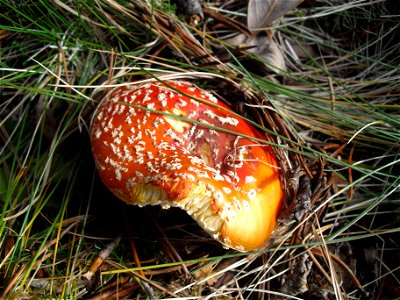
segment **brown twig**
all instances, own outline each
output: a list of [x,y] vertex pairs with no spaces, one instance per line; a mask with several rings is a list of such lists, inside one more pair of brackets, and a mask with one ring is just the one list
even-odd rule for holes
[[[348,196],[350,200],[353,198],[354,192],[353,179],[353,169],[354,168],[350,167],[348,169],[348,177],[349,185]],[[353,156],[355,148],[355,145],[353,145],[350,150],[350,152],[348,158],[348,164],[351,165],[353,164]]]
[[203,8],[204,13],[215,20],[215,21],[220,22],[217,24],[223,24],[231,28],[236,31],[244,34],[245,35],[250,38],[252,35],[248,28],[243,24],[233,19],[228,18],[221,14],[207,7]]
[[118,245],[120,241],[121,238],[122,237],[118,236],[115,238],[99,252],[98,256],[93,262],[86,273],[82,275],[82,279],[83,278],[88,281],[87,282],[87,286],[91,288],[88,289],[95,287],[93,286],[95,285],[93,281],[95,277],[94,276],[98,271],[100,267],[103,263],[110,255]]

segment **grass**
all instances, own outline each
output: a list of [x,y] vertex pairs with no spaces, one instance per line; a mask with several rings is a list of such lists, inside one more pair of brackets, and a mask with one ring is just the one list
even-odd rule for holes
[[[0,165],[0,294],[9,299],[38,298],[99,299],[117,295],[121,298],[240,299],[260,299],[281,295],[293,299],[320,297],[347,299],[365,297],[391,299],[400,298],[399,244],[400,124],[399,107],[400,86],[399,35],[399,11],[389,3],[378,1],[319,1],[310,7],[300,7],[283,17],[276,25],[274,36],[280,44],[287,68],[277,73],[266,68],[259,58],[239,51],[225,42],[224,38],[237,32],[238,28],[223,20],[246,21],[246,7],[235,0],[226,5],[208,1],[209,9],[220,16],[219,20],[207,15],[203,23],[195,27],[189,25],[182,16],[177,17],[170,2],[120,1],[0,1]],[[110,86],[160,76],[168,76],[193,79],[205,88],[218,88],[217,81],[234,82],[267,100],[292,133],[293,147],[289,152],[300,154],[309,166],[316,166],[319,159],[323,160],[322,172],[312,171],[332,180],[330,191],[315,195],[315,208],[300,222],[288,221],[280,239],[267,250],[242,253],[226,250],[213,241],[185,214],[177,210],[164,211],[156,207],[127,207],[106,190],[98,178],[91,153],[88,130],[92,113],[103,94]],[[269,111],[264,104],[248,103],[247,110],[260,112]],[[283,142],[275,146],[286,149],[285,136],[275,132]],[[308,285],[292,286],[306,277]],[[99,261],[99,253],[108,254]]]

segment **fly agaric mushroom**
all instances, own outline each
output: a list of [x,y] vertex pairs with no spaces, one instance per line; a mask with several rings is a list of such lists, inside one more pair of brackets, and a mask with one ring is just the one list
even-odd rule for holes
[[261,247],[266,243],[275,227],[283,197],[283,191],[276,159],[269,146],[255,141],[251,137],[262,139],[262,135],[244,120],[238,117],[225,105],[209,93],[187,82],[179,81],[169,81],[164,84],[159,82],[153,82],[131,87],[119,87],[113,90],[102,100],[94,114],[91,126],[91,137],[92,149],[97,169],[104,184],[118,197],[129,204],[146,205],[161,205],[165,208],[172,206],[184,209],[205,231],[225,246],[241,251],[250,251]]

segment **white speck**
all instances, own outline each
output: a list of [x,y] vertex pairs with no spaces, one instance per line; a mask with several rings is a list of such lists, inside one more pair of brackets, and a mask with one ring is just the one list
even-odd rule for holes
[[219,152],[219,148],[214,148],[213,152],[214,156],[214,157],[218,157]]
[[120,104],[116,104],[115,109],[114,107],[113,115],[117,114],[121,114],[123,113],[125,109],[125,105]]
[[122,137],[123,135],[122,129],[122,125],[119,125],[119,126],[113,129],[111,133],[111,136],[115,138],[115,137],[119,136],[117,137]]
[[221,174],[217,173],[214,173],[213,175],[213,179],[217,181],[223,181],[224,179],[224,178]]
[[129,115],[125,118],[125,122],[129,125],[133,124],[132,123],[131,117]]
[[135,108],[131,106],[130,108],[129,106],[129,114],[132,116],[136,116],[136,112]]
[[230,183],[231,185],[232,182],[231,177],[230,177],[227,175],[223,175],[224,178],[226,182]]
[[97,115],[97,120],[102,120],[103,118],[104,113],[103,112],[101,109]]
[[209,174],[205,171],[201,170],[197,168],[192,167],[188,167],[188,171],[190,171],[196,174],[197,177],[204,178],[209,178]]
[[[187,105],[187,102],[185,100],[181,99],[179,99],[179,103],[177,105],[181,107],[183,107]],[[171,95],[170,98],[172,98]]]
[[255,189],[250,189],[248,193],[247,194],[250,200],[252,200],[256,197],[256,193],[257,194]]
[[182,168],[182,164],[177,162],[175,163],[169,163],[165,165],[165,169],[170,170],[178,170]]
[[192,182],[196,180],[196,178],[193,174],[187,173],[179,173],[178,176],[181,177],[186,180],[192,181]]
[[102,131],[98,128],[97,127],[95,134],[95,138],[98,139],[99,139],[102,133]]
[[150,101],[153,99],[148,95],[150,94],[149,91],[146,91],[146,94],[142,101],[144,102],[142,103]]
[[120,151],[119,152],[119,147],[117,147],[114,143],[110,143],[110,146],[114,154],[118,155]]
[[193,99],[190,99],[190,102],[194,105],[198,107],[200,105],[199,102]]
[[196,156],[189,156],[190,162],[193,165],[202,165],[203,162],[200,158]]
[[244,200],[242,201],[242,205],[246,210],[250,209],[250,205],[248,201]]
[[149,172],[157,173],[157,169],[155,169],[151,161],[148,161],[146,164],[147,167]]
[[225,193],[226,194],[230,194],[231,193],[231,189],[227,187],[224,187],[222,188]]
[[236,197],[233,202],[235,207],[236,207],[237,211],[240,211],[242,207],[241,208],[241,203],[240,202]]
[[116,180],[117,179],[119,181],[121,181],[122,177],[121,172],[119,169],[115,169]]
[[118,181],[122,180],[122,176],[121,172],[127,172],[128,170],[127,168],[123,167],[115,161],[107,157],[105,160],[105,162],[113,167],[115,172],[116,178]]
[[213,95],[209,93],[206,93],[206,94],[208,98],[208,100],[210,100],[212,102],[217,103],[218,101],[218,99]]
[[[200,139],[204,134],[204,130],[197,130],[195,134],[195,138],[194,136],[195,139]],[[195,128],[195,126],[192,127]]]
[[144,164],[144,157],[142,155],[138,156],[138,157],[135,161],[136,164]]
[[257,179],[253,176],[248,175],[248,176],[245,177],[245,184],[249,184],[252,183],[257,182]]
[[[189,119],[190,119],[194,120],[196,115],[197,115],[197,112],[198,111],[194,110],[186,117]],[[207,123],[208,125],[208,123],[204,121],[204,123]]]
[[[168,142],[163,142],[159,144],[158,143],[157,148],[160,150],[175,150],[175,147],[171,145],[168,144]],[[159,154],[163,154],[162,152]]]
[[151,130],[149,129],[145,129],[145,133],[146,135],[151,137],[152,138],[154,137],[155,139],[156,131],[155,129]]
[[213,198],[215,202],[218,206],[222,206],[221,205],[223,202],[224,197],[221,191],[219,190],[218,190],[213,193]]
[[163,93],[159,93],[157,96],[157,100],[160,102],[163,107],[166,107],[167,105],[167,98],[165,94]]
[[237,183],[239,179],[236,173],[237,172],[231,171],[233,170],[228,170],[227,173],[229,177],[230,178],[232,179]]
[[234,126],[237,126],[239,122],[238,119],[231,117],[223,117],[217,116],[218,120],[222,125],[227,124]]
[[210,135],[213,135],[218,136],[219,135],[217,131],[212,129],[209,130]]
[[196,145],[194,142],[189,142],[187,146],[188,147],[186,147],[189,152],[192,152]]
[[145,106],[149,109],[155,110],[155,103],[149,103]]
[[113,124],[112,121],[113,123],[113,118],[111,117],[108,122],[107,124],[107,128],[112,129],[113,128]]
[[223,210],[225,211],[227,215],[227,219],[228,221],[231,220],[236,217],[236,211],[235,211],[230,203],[228,203],[225,205]]
[[136,136],[132,136],[128,137],[128,141],[129,143],[133,143],[135,141],[141,140],[142,138],[142,131],[139,131],[137,135]]
[[204,114],[212,119],[213,119],[217,116],[212,110],[208,109],[204,111]]
[[127,145],[124,145],[123,147],[124,153],[123,161],[124,160],[132,161],[133,159],[132,154],[131,156],[130,151]]
[[[172,125],[176,131],[181,132],[183,132],[184,128],[185,127],[189,126],[189,124],[179,121],[172,123],[176,120],[174,120],[169,118],[168,119],[166,118],[169,124],[173,123],[174,125]],[[184,142],[171,128],[167,128],[169,129],[165,131],[165,135],[169,136],[171,139],[180,144],[184,144]],[[182,127],[179,127],[180,126]],[[180,130],[182,131],[179,131]]]
[[145,146],[138,143],[135,145],[134,144],[134,148],[136,152],[140,152],[144,150],[145,150]]

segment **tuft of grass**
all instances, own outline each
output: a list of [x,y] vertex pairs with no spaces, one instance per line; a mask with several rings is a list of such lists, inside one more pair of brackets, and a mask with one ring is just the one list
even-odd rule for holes
[[[77,299],[95,297],[195,299],[202,298],[251,299],[279,296],[296,299],[319,297],[343,299],[365,296],[394,298],[399,296],[400,275],[399,262],[400,112],[399,10],[386,1],[372,0],[347,1],[319,1],[310,7],[300,7],[284,16],[271,28],[283,54],[288,69],[276,71],[261,59],[227,43],[227,39],[242,29],[235,22],[245,22],[246,8],[241,1],[205,2],[209,11],[200,27],[191,27],[183,17],[175,16],[175,7],[168,1],[65,1],[53,0],[31,1],[0,1],[0,234],[0,297],[15,299],[60,298]],[[322,159],[321,173],[331,178],[332,190],[316,196],[314,208],[299,222],[291,220],[277,243],[267,249],[248,253],[237,253],[223,249],[202,232],[184,213],[176,210],[164,211],[155,207],[148,208],[126,207],[106,190],[97,176],[91,154],[88,131],[91,115],[102,95],[114,86],[151,78],[179,78],[195,80],[201,87],[218,89],[218,82],[233,82],[249,92],[259,95],[269,103],[247,103],[245,99],[234,99],[261,116],[271,109],[278,114],[292,133],[296,150],[310,166]],[[109,251],[91,275],[90,270],[105,250]],[[275,134],[283,142],[274,145],[286,150],[286,136]],[[287,284],[306,280],[307,285],[291,287]],[[271,130],[253,119],[260,130]]]

